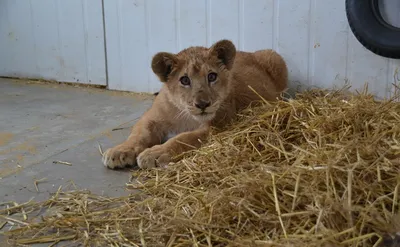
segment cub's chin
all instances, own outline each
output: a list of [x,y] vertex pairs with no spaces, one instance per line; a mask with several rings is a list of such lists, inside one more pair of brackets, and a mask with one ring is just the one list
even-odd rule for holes
[[192,115],[195,120],[199,122],[206,122],[210,121],[215,117],[215,113],[209,113],[203,112],[205,113],[195,114],[197,115]]

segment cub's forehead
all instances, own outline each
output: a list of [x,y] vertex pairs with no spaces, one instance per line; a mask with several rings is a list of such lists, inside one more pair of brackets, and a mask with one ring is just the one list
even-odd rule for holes
[[206,64],[205,59],[194,58],[186,61],[185,60],[185,64],[183,68],[183,71],[189,75],[203,75],[209,68],[210,67]]
[[209,59],[208,54],[208,49],[201,47],[191,47],[179,53],[178,56],[182,66],[181,71],[190,75],[206,73],[205,70],[206,70],[210,69],[207,63]]

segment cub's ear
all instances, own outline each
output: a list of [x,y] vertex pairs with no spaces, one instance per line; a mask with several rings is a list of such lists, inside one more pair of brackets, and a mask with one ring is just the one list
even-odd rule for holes
[[153,72],[157,75],[161,82],[166,82],[168,81],[168,77],[178,62],[176,55],[169,53],[165,52],[162,52],[158,53],[153,57],[151,65]]
[[209,52],[210,56],[215,56],[225,65],[228,70],[232,68],[236,54],[236,50],[235,46],[231,41],[227,40],[221,40],[217,42],[210,48]]

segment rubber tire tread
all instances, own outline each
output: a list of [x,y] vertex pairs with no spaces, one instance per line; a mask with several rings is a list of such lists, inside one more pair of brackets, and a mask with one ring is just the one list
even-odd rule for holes
[[381,17],[377,17],[374,11],[373,5],[375,0],[346,0],[346,14],[350,28],[356,38],[365,48],[378,55],[388,58],[399,59],[400,57],[400,28],[394,27],[384,21]]

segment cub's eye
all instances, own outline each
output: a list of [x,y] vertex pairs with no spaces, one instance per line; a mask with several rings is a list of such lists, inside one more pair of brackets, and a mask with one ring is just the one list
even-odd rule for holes
[[184,86],[189,86],[191,83],[190,78],[187,76],[182,76],[180,79],[180,83]]
[[216,81],[217,77],[217,74],[213,72],[211,73],[209,73],[208,76],[208,80],[209,82],[213,82]]

